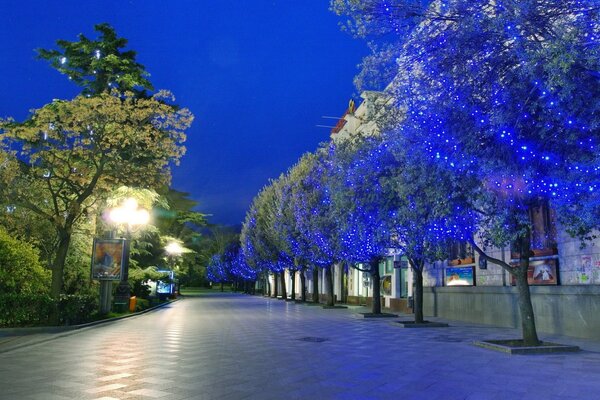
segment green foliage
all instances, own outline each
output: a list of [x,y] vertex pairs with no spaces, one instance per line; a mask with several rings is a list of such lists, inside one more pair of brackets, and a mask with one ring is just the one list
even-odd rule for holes
[[99,306],[98,301],[98,294],[92,295],[71,294],[73,295],[61,295],[58,302],[59,320],[62,325],[74,325],[84,323],[90,321],[93,314],[97,311]]
[[46,293],[49,291],[50,273],[39,264],[38,253],[31,245],[11,237],[5,229],[0,226],[0,293],[14,293],[18,294],[41,293]]
[[106,23],[94,25],[94,29],[100,34],[98,40],[92,40],[80,33],[78,42],[72,42],[65,40],[60,40],[56,42],[60,50],[50,49],[37,49],[38,57],[48,61],[53,68],[66,75],[74,82],[83,88],[83,95],[95,95],[115,89],[122,93],[129,91],[137,91],[140,95],[146,90],[153,90],[152,84],[146,78],[150,75],[145,71],[145,67],[135,61],[136,55],[134,51],[121,51],[128,44],[126,39],[118,37],[113,27]]
[[35,326],[40,325],[44,325],[48,323],[48,316],[52,314],[56,303],[49,294],[31,293],[15,293],[0,291],[0,327]]
[[88,229],[83,229],[82,223],[79,223],[77,231],[73,235],[65,264],[63,293],[69,295],[97,296],[98,292],[98,282],[90,280],[90,268],[92,249],[92,242],[93,233]]
[[57,300],[53,299],[49,294],[39,293],[0,293],[0,327],[38,326],[43,325],[47,325],[51,323],[50,316],[58,309],[59,321],[59,325],[71,325],[84,323],[90,321],[92,316],[98,307],[98,301],[97,296],[79,295],[63,295]]
[[136,304],[135,311],[137,312],[145,310],[149,308],[150,308],[151,305],[150,300],[138,297],[136,299]]
[[[40,261],[42,265],[50,265],[52,257],[55,251],[57,243],[55,230],[52,224],[26,208],[16,206],[0,196],[0,226],[4,227],[11,236],[15,238],[29,243],[39,251]],[[35,190],[32,186],[31,190]]]
[[156,281],[160,280],[165,281],[169,279],[167,274],[158,272],[156,267],[149,267],[144,269],[140,268],[130,268],[129,273],[129,283],[131,291],[131,294],[139,298],[147,298],[150,292],[149,281]]
[[[185,131],[194,119],[187,109],[176,109],[163,101],[165,92],[151,98],[139,99],[130,94],[119,96],[103,93],[93,98],[78,97],[71,101],[55,101],[34,112],[33,116],[22,124],[10,120],[0,121],[4,133],[0,138],[0,197],[10,204],[27,209],[52,224],[59,237],[56,256],[53,262],[53,294],[55,299],[62,289],[65,258],[73,230],[79,220],[95,213],[95,201],[106,196],[116,185],[128,185],[146,188],[158,187],[170,181],[170,163],[177,163],[184,152]],[[12,149],[20,149],[19,155]]]

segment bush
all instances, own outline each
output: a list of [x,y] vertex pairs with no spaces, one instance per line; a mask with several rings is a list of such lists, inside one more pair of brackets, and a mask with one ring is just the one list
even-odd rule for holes
[[71,325],[83,323],[91,320],[98,308],[98,300],[96,297],[75,295],[62,295],[58,301],[54,300],[47,294],[19,293],[5,293],[0,295],[0,327],[12,327],[41,326],[49,324],[49,318],[58,306],[59,318],[61,325]]
[[93,314],[95,314],[99,308],[99,301],[98,296],[80,295],[61,295],[60,299],[58,303],[59,309],[59,316],[61,324],[68,325],[72,325],[84,323],[90,321]]
[[30,326],[47,325],[49,321],[49,316],[51,315],[56,303],[48,294],[18,293],[2,293],[0,296],[0,327]]
[[147,299],[145,299],[137,297],[136,300],[136,306],[135,311],[137,312],[142,311],[150,307],[150,301]]
[[40,265],[38,253],[32,246],[27,243],[11,237],[5,229],[0,226],[0,293],[40,293],[44,294],[49,292],[50,282],[50,272],[46,270]]

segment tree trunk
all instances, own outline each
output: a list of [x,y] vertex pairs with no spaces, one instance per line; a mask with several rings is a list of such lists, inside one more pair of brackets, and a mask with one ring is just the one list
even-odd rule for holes
[[55,302],[52,313],[49,317],[49,322],[53,325],[58,325],[60,321],[58,304],[63,287],[64,275],[64,268],[72,234],[65,230],[58,231],[59,241],[56,254],[52,266],[51,295]]
[[280,273],[281,291],[281,295],[284,300],[288,299],[287,298],[287,292],[285,278],[285,270],[284,270]]
[[220,284],[220,291],[223,292],[224,292],[224,285],[222,281]]
[[319,271],[318,267],[314,267],[313,270],[313,275],[312,284],[313,288],[312,295],[312,301],[315,303],[319,303],[319,298],[318,281]]
[[373,258],[370,263],[370,271],[373,284],[372,297],[372,314],[381,314],[380,278],[379,267],[380,258]]
[[294,300],[296,299],[295,290],[295,284],[296,270],[290,270],[291,278],[291,299]]
[[344,264],[340,264],[340,275],[339,273],[340,281],[340,297],[339,302],[342,303],[346,303],[346,292],[344,283],[345,277],[345,273]]
[[268,273],[266,274],[264,278],[263,287],[263,295],[270,296],[271,296],[271,286]]
[[301,270],[300,270],[301,290],[301,301],[304,302],[306,301],[306,281],[305,270],[303,269]]
[[531,240],[529,232],[518,240],[520,249],[519,258],[519,265],[517,268],[515,276],[518,293],[518,300],[521,317],[522,337],[525,346],[536,346],[540,344],[536,328],[533,308],[531,300],[530,291],[528,280],[529,257],[531,252],[530,246]]
[[413,310],[415,317],[415,323],[424,323],[423,308],[423,275],[422,270],[424,262],[422,261],[416,261],[414,265],[412,266],[414,275],[414,285],[413,302]]
[[63,286],[64,268],[71,238],[71,234],[67,231],[59,231],[59,241],[56,254],[52,266],[52,271],[51,294],[54,299],[58,300],[62,291]]
[[325,272],[326,272],[327,297],[327,305],[330,306],[334,306],[335,304],[334,284],[333,281],[333,272],[332,270],[334,266],[332,264],[330,267],[326,268]]
[[277,298],[279,294],[279,287],[278,278],[279,278],[277,273],[274,273],[273,278],[273,296],[271,297]]

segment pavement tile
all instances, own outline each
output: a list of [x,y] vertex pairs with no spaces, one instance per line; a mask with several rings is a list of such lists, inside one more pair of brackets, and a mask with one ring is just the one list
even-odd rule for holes
[[[213,294],[203,297],[187,298],[163,309],[138,317],[98,326],[68,335],[45,335],[38,345],[33,339],[15,341],[29,345],[7,351],[0,350],[0,399],[98,399],[145,400],[157,398],[173,400],[226,399],[303,399],[319,400],[336,399],[414,399],[442,400],[559,399],[592,398],[589,393],[600,393],[600,341],[541,335],[543,339],[579,345],[586,350],[576,354],[559,354],[536,356],[511,356],[472,346],[473,341],[488,338],[508,338],[520,336],[517,330],[450,321],[450,327],[433,330],[406,330],[389,321],[367,321],[354,317],[360,308],[332,311],[264,298],[229,294]],[[308,342],[297,340],[306,337],[327,338],[325,342]]]

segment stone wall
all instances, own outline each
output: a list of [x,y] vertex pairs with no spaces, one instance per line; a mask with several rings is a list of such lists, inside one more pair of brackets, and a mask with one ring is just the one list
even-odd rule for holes
[[[577,337],[597,339],[600,331],[600,287],[593,285],[571,286],[534,286],[530,287],[538,332],[543,333],[559,334]],[[432,287],[424,289],[424,312],[426,316],[433,316],[469,322],[519,328],[520,324],[516,287],[474,287]]]

